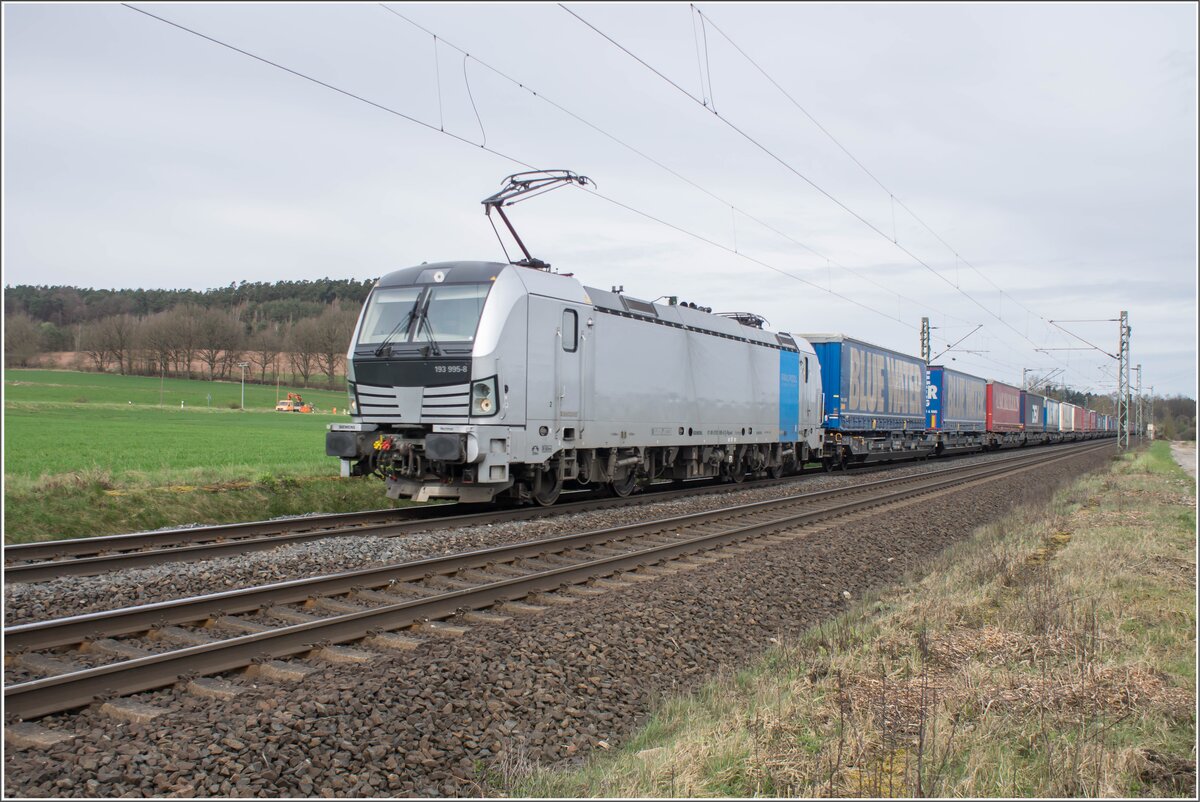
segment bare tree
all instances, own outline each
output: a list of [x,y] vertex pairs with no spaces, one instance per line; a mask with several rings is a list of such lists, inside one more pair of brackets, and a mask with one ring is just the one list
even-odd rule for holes
[[165,373],[171,362],[178,343],[176,327],[177,316],[171,311],[164,311],[151,316],[144,321],[142,332],[142,345],[147,361],[153,365],[154,372]]
[[343,361],[348,349],[357,317],[355,312],[330,306],[314,322],[315,344],[318,350],[316,356],[318,366],[326,375],[330,384],[334,384],[336,371]]
[[287,345],[289,353],[289,360],[292,367],[302,378],[304,386],[308,385],[309,379],[317,366],[317,355],[321,348],[320,339],[315,319],[304,319],[294,324],[289,330],[287,338]]
[[188,379],[192,377],[192,363],[197,351],[200,339],[201,323],[205,310],[192,304],[185,304],[170,311],[174,328],[172,359],[177,373],[185,373]]
[[259,368],[260,374],[260,381],[266,382],[267,367],[272,367],[274,373],[277,369],[279,356],[283,349],[282,339],[278,331],[272,328],[268,328],[258,332],[251,337],[246,354],[249,361]]
[[28,315],[21,313],[5,316],[4,327],[4,354],[7,365],[28,365],[40,351],[40,331],[35,321]]
[[241,326],[228,314],[213,310],[207,310],[200,316],[196,352],[199,359],[208,367],[210,380],[215,378],[217,363],[223,363],[223,375],[229,363],[227,357],[228,353],[238,349],[242,333]]
[[87,357],[97,371],[103,372],[113,360],[113,356],[108,347],[106,339],[100,334],[100,321],[84,324],[81,329],[79,351]]
[[131,314],[123,313],[102,318],[97,321],[94,333],[99,348],[108,353],[122,375],[131,372],[134,353],[137,348],[141,322]]

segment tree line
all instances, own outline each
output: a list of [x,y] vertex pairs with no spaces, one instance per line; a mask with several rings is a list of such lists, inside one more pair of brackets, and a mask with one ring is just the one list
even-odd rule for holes
[[142,317],[184,305],[226,310],[241,309],[248,320],[281,323],[317,315],[336,300],[347,306],[362,306],[375,280],[321,278],[311,281],[241,282],[201,291],[182,289],[98,289],[67,286],[41,286],[27,285],[5,286],[5,315],[23,313],[39,323],[47,322],[62,327],[120,314],[130,314]]
[[[1196,440],[1196,400],[1182,395],[1164,396],[1146,394],[1143,399],[1144,423],[1154,423],[1157,437],[1173,440]],[[1048,397],[1087,408],[1102,414],[1116,416],[1118,411],[1118,393],[1100,394],[1076,391],[1066,386],[1052,384],[1036,386],[1035,391]],[[1131,416],[1136,420],[1137,396],[1133,394]],[[1153,405],[1153,421],[1150,420],[1150,410]]]
[[5,287],[5,357],[9,366],[32,366],[44,361],[43,356],[55,352],[76,352],[73,367],[138,375],[166,375],[191,378],[240,378],[242,362],[247,363],[247,380],[275,381],[281,372],[291,372],[305,385],[322,374],[330,386],[336,383],[359,311],[373,281],[323,279],[312,282],[245,283],[203,292],[188,290],[95,290],[66,287]]

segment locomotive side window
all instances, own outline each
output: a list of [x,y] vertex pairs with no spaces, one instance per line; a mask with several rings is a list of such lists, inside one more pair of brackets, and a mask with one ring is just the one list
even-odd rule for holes
[[562,337],[563,349],[568,352],[575,352],[578,347],[578,317],[576,311],[567,309],[569,310],[564,310],[562,322]]

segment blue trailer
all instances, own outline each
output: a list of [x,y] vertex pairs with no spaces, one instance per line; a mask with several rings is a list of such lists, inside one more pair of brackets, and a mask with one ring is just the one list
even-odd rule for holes
[[942,366],[929,366],[926,397],[927,425],[937,453],[980,449],[985,445],[987,380]]
[[824,401],[825,456],[828,464],[880,461],[900,456],[911,457],[932,451],[934,446],[927,436],[925,401],[927,380],[925,363],[921,359],[867,343],[839,334],[805,334],[804,338],[813,346],[820,366]]
[[1020,394],[1021,402],[1021,422],[1023,427],[1024,443],[1029,444],[1045,442],[1046,397],[1023,389]]

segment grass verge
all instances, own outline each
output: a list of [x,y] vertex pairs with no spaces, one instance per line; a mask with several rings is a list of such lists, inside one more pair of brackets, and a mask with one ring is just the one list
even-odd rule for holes
[[[106,534],[195,523],[212,524],[316,512],[344,512],[389,506],[380,481],[337,479],[338,461],[324,454],[325,429],[328,423],[347,420],[344,415],[275,413],[275,398],[289,389],[252,385],[242,388],[240,383],[93,374],[68,371],[5,371],[4,444],[4,537],[6,543]],[[304,398],[325,410],[344,412],[345,393],[304,390]]]
[[227,476],[208,471],[176,476],[177,483],[166,485],[144,485],[116,484],[108,471],[97,469],[45,478],[43,483],[27,491],[6,489],[4,511],[4,541],[9,544],[43,540],[115,534],[193,524],[216,524],[268,519],[279,516],[347,512],[405,506],[411,502],[389,500],[385,495],[383,483],[376,478],[298,477],[263,474],[251,479],[238,472]]
[[1021,510],[946,551],[925,576],[861,602],[793,642],[782,643],[740,673],[714,680],[692,696],[666,700],[644,728],[618,749],[601,743],[584,765],[562,771],[512,762],[495,768],[492,783],[514,797],[836,796],[1195,796],[1196,602],[1195,483],[1173,463],[1167,443],[1155,443],[1150,450],[1121,458],[1109,472],[1085,477],[1044,508]]

